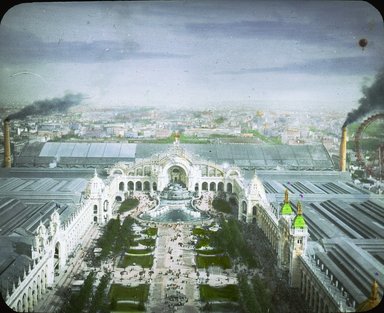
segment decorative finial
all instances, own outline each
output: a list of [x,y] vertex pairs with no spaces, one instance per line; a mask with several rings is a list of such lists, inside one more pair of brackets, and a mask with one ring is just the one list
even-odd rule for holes
[[371,288],[371,292],[370,299],[372,300],[376,300],[378,297],[378,287],[379,287],[377,282],[375,278],[374,280]]
[[285,198],[284,203],[288,203],[289,202],[288,195],[288,189],[286,189],[285,192]]
[[297,215],[302,215],[302,208],[300,200],[297,204]]

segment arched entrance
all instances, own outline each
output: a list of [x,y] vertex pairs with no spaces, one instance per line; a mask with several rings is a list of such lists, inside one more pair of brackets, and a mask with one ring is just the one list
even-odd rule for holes
[[227,183],[227,193],[232,193],[232,184],[231,183]]
[[54,270],[55,276],[58,276],[60,272],[60,244],[58,241],[55,246],[54,257]]
[[176,183],[183,185],[184,187],[187,186],[187,176],[185,171],[182,167],[178,166],[173,166],[169,168],[168,172],[169,182]]

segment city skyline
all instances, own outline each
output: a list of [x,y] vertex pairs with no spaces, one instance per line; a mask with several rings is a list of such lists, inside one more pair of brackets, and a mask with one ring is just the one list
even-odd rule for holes
[[[338,109],[347,112],[358,107],[362,86],[371,85],[377,72],[383,65],[384,46],[382,17],[378,11],[366,2],[323,1],[271,2],[240,2],[235,4],[228,2],[166,2],[155,2],[31,3],[15,6],[4,15],[0,27],[0,56],[0,83],[3,91],[0,101],[3,105],[29,106],[33,101],[62,96],[68,92],[86,94],[85,104],[92,107],[131,106],[173,107],[248,106],[256,109],[273,108],[325,111]],[[368,43],[363,49],[358,43],[360,38],[366,38]]]

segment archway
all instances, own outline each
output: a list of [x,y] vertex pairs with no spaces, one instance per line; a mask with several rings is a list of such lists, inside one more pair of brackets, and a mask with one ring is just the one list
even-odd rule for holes
[[125,182],[120,182],[119,185],[119,189],[120,191],[124,191],[125,188],[124,183]]
[[117,202],[122,202],[122,197],[120,196],[116,196],[115,199]]
[[238,200],[235,198],[237,197],[231,196],[228,200],[231,206],[237,209],[238,209]]
[[139,181],[137,181],[136,184],[136,191],[142,191],[142,183]]
[[245,214],[247,213],[247,204],[244,200],[242,203],[242,213]]
[[146,181],[145,181],[143,185],[143,190],[146,191],[150,191],[150,182]]
[[54,272],[55,276],[58,276],[60,272],[60,256],[61,258],[60,251],[60,244],[58,241],[55,246],[54,257]]
[[152,187],[154,191],[157,191],[157,183],[155,182],[154,181]]
[[232,184],[231,183],[227,183],[227,191],[228,193],[232,193]]
[[181,167],[176,165],[171,167],[170,167],[168,171],[169,182],[176,183],[183,185],[184,187],[187,186],[187,176],[185,170]]
[[107,212],[109,207],[109,203],[108,200],[105,200],[103,204],[103,208],[104,212]]
[[215,182],[211,182],[210,185],[210,191],[216,191],[216,186]]
[[22,310],[19,312],[23,311],[21,312],[27,312],[28,308],[28,298],[26,293],[24,293],[22,297]]
[[203,182],[202,185],[202,190],[204,191],[208,191],[208,183],[207,182]]
[[129,181],[128,184],[128,189],[129,191],[133,191],[134,189],[134,183],[131,181]]
[[224,183],[223,182],[219,182],[217,188],[218,191],[224,191]]

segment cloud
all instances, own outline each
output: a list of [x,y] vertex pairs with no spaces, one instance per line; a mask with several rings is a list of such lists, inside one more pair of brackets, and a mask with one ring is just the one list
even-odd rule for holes
[[173,58],[184,58],[188,57],[187,55],[153,51],[149,52],[140,50],[140,45],[134,41],[98,40],[88,42],[78,41],[43,42],[41,39],[31,33],[16,31],[5,27],[0,30],[0,61],[11,63],[18,63],[35,61],[50,62],[65,62],[82,63],[105,62],[117,61],[127,59],[136,59]]
[[270,72],[281,73],[297,73],[315,75],[329,75],[333,74],[342,75],[362,75],[375,73],[378,68],[382,66],[382,60],[363,55],[365,56],[340,57],[317,59],[299,63],[291,63],[284,66],[275,67],[244,68],[236,70],[214,72],[215,74],[222,75],[236,75],[253,74]]
[[325,43],[329,44],[336,41],[340,42],[331,35],[321,30],[318,26],[305,23],[260,20],[261,21],[244,20],[242,21],[225,23],[186,23],[185,28],[190,34],[201,35],[210,35],[236,38],[257,39],[291,40],[299,42],[320,44]]

